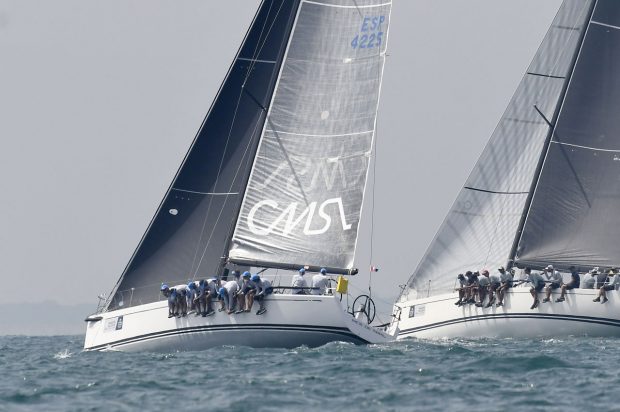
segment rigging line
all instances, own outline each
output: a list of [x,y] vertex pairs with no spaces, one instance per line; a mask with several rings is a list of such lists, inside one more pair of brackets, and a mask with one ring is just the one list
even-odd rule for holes
[[378,126],[376,121],[375,128],[374,147],[373,170],[373,178],[371,200],[371,222],[370,245],[370,253],[369,276],[369,282],[368,287],[369,295],[372,299],[372,277],[373,271],[372,267],[373,261],[373,250],[374,228],[375,197],[376,179],[376,166],[378,158],[377,154],[378,154],[377,144],[378,142]]
[[489,246],[485,260],[484,266],[487,267],[490,254],[498,234],[498,230],[500,223],[500,222],[504,216],[504,211],[508,197],[503,197],[502,205],[499,213],[497,216],[497,218],[494,232],[490,243],[489,241]]
[[[200,267],[205,255],[216,228],[220,220],[226,204],[228,200],[227,196],[221,209],[217,217],[205,246],[201,255],[198,265]],[[247,143],[246,147],[242,156],[242,160],[239,164],[232,181],[236,181],[238,175],[240,170],[242,169],[243,159],[245,159],[250,147],[252,146],[255,139],[254,137]],[[257,122],[251,136],[255,136],[258,126],[258,122]],[[245,171],[249,166],[249,157],[248,155],[245,165]],[[236,223],[231,220],[228,227],[230,232],[234,223]],[[224,248],[228,248],[228,244],[224,244]]]
[[357,11],[362,19],[363,19],[363,16],[360,9],[359,5],[358,5],[356,0],[353,0],[353,2]]
[[271,119],[267,119],[267,122],[271,124],[274,128],[272,132],[274,135],[278,144],[284,155],[292,174],[296,181],[307,207],[309,204],[308,199],[304,191],[303,186],[296,172],[289,155],[284,146],[279,135],[275,130],[275,125],[271,123]]
[[[237,100],[233,116],[224,148],[213,188],[217,188],[222,168],[232,133],[235,124],[238,111],[245,85],[256,63],[252,62],[248,68]],[[210,242],[213,233],[218,222],[214,225],[201,257],[200,262],[194,270],[194,265],[196,261],[206,226],[208,218],[212,205],[213,198],[209,198],[209,202],[201,230],[201,234],[197,243],[190,271],[193,272],[193,278],[195,278]],[[262,45],[257,44],[252,58],[255,60],[262,50],[280,12],[284,3],[282,2],[264,39]],[[273,6],[273,1],[272,1],[267,12],[267,16],[261,28],[259,39],[261,39]],[[228,192],[230,192],[234,183],[233,179]],[[228,200],[228,196],[226,196],[224,202],[225,205]],[[218,215],[218,220],[221,215],[223,208]]]
[[[260,47],[253,57],[257,57],[260,53],[265,45],[268,38],[282,9],[284,2],[282,2],[279,7],[266,35]],[[215,223],[210,234],[200,259],[199,267],[205,255],[211,240],[216,227],[219,222],[224,209],[225,208],[221,208]],[[242,88],[244,87],[250,73],[254,66],[253,63],[248,70]],[[231,184],[231,188],[234,183],[238,174],[241,169],[241,162],[235,173],[235,176]],[[258,127],[258,123],[257,121],[251,136],[255,136]],[[224,246],[224,252],[225,254],[228,247],[228,242],[230,242],[230,238]],[[244,158],[250,146],[249,142],[244,152]],[[229,225],[229,232],[230,234],[233,223],[232,221]],[[288,37],[289,41],[292,36],[293,36],[293,32],[291,31]],[[226,198],[224,204],[229,200]],[[275,94],[275,86],[273,92]],[[268,112],[267,110],[266,116],[268,116]],[[281,65],[285,63],[282,61]],[[263,106],[259,104],[260,107],[264,107]],[[299,10],[299,8],[296,9]],[[246,166],[247,169],[247,163]]]

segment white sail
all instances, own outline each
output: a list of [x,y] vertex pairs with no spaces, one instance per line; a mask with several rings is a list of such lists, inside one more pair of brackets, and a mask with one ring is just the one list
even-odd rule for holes
[[548,119],[552,119],[561,102],[562,93],[571,69],[573,60],[593,3],[589,0],[566,0],[562,5],[530,66],[493,134],[446,218],[409,282],[408,286],[424,296],[452,291],[457,273],[485,268],[493,268],[506,264],[518,230],[544,144],[550,131]]
[[284,60],[232,241],[229,257],[232,262],[278,267],[323,266],[335,271],[346,271],[352,266],[366,178],[372,146],[386,48],[391,5],[389,1],[330,0],[304,1],[300,5],[289,45]]

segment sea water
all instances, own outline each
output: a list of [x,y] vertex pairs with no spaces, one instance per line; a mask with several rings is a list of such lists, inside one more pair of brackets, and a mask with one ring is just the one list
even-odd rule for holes
[[82,352],[83,336],[34,337],[0,336],[0,411],[121,411],[126,410],[197,411],[235,411],[254,410],[277,411],[399,410],[442,411],[513,411],[620,410],[620,340],[582,337],[555,339],[456,339],[432,341],[408,340],[380,345],[359,346],[343,343],[332,343],[318,348],[270,349],[225,346],[199,352],[165,353]]

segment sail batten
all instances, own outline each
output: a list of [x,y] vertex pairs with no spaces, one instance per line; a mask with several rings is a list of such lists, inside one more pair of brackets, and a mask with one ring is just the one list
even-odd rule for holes
[[303,0],[300,5],[260,142],[228,255],[231,262],[250,262],[256,266],[297,268],[301,266],[328,267],[336,273],[344,273],[352,267],[363,196],[374,134],[380,86],[384,63],[391,2],[372,0],[339,0],[309,1]]

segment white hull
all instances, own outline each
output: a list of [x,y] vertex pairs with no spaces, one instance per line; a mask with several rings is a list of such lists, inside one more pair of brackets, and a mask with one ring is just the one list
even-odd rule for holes
[[402,308],[399,319],[392,324],[390,331],[398,334],[397,338],[402,339],[410,337],[427,338],[480,337],[560,337],[572,335],[585,335],[601,337],[620,336],[620,294],[615,291],[607,292],[608,302],[604,304],[591,302],[598,295],[598,290],[588,289],[577,289],[567,293],[566,301],[559,303],[554,302],[560,293],[552,293],[552,302],[542,303],[543,293],[539,294],[540,303],[537,309],[530,309],[533,299],[527,287],[512,288],[505,299],[503,307],[480,308],[472,304],[459,307],[454,305],[458,298],[456,293],[400,302],[396,304],[394,315],[398,315],[398,307]]
[[[369,326],[345,312],[337,298],[332,296],[294,295],[271,295],[266,301],[267,312],[259,316],[254,313],[258,308],[258,302],[254,306],[252,312],[232,315],[216,311],[215,315],[205,317],[190,315],[179,318],[168,318],[168,307],[165,301],[132,307],[94,315],[89,318],[101,317],[100,320],[88,321],[84,349],[89,350],[156,351],[177,351],[200,350],[223,345],[258,347],[280,347],[291,348],[303,345],[314,347],[333,341],[343,341],[358,344],[387,342],[393,338],[380,330]],[[213,307],[220,307],[218,302]]]

